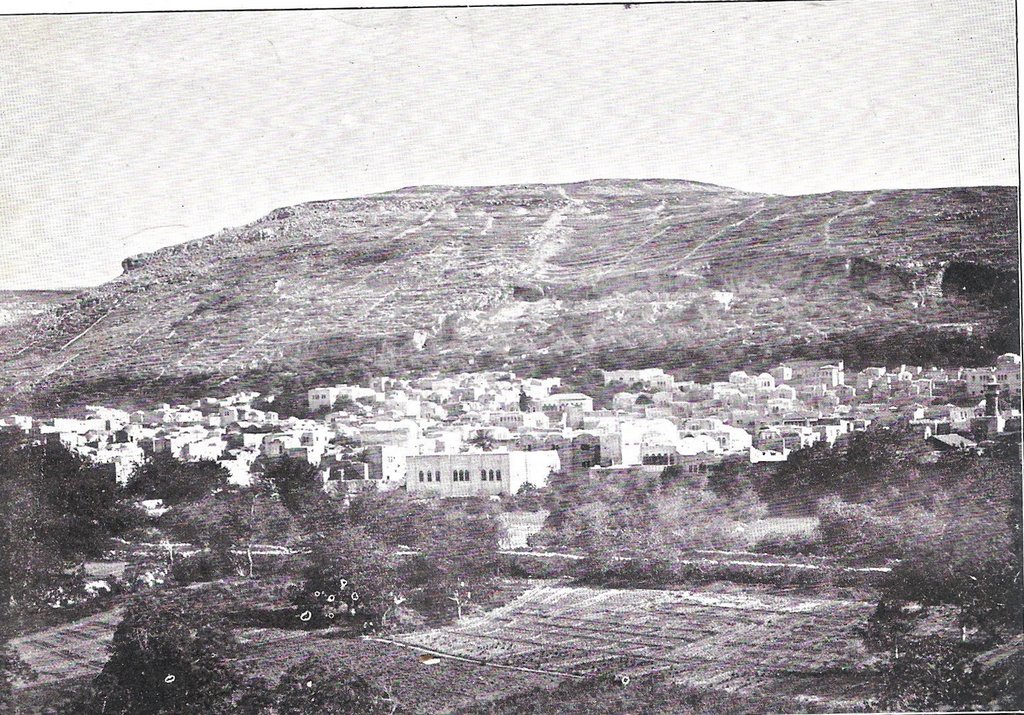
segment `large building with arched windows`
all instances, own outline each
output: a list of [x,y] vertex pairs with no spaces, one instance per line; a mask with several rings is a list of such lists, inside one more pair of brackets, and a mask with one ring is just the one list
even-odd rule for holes
[[527,482],[537,487],[544,486],[550,473],[560,470],[560,461],[557,451],[494,451],[487,452],[415,455],[407,457],[406,485],[408,493],[432,494],[447,497],[515,494]]

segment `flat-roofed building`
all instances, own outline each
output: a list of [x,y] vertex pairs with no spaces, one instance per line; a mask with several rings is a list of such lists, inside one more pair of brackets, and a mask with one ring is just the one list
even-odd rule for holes
[[515,494],[526,482],[538,487],[546,485],[549,474],[560,469],[560,461],[557,451],[494,451],[490,452],[417,455],[406,457],[406,487],[408,492],[414,494],[430,494],[446,497],[502,495]]

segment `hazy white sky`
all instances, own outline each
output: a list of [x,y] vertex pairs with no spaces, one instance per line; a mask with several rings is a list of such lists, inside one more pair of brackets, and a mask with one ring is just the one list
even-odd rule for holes
[[0,17],[0,288],[85,286],[113,278],[123,257],[253,220],[278,206],[423,184],[486,184],[571,181],[603,177],[655,177],[693,179],[766,192],[801,193],[833,190],[1018,183],[1013,0],[954,2],[854,0],[847,2],[696,4],[643,6],[440,9],[37,17]]

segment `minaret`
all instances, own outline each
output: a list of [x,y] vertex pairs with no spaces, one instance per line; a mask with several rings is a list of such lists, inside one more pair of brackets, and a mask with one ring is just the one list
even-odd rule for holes
[[993,381],[985,385],[985,417],[993,417],[999,415],[999,392],[1000,388],[999,384]]

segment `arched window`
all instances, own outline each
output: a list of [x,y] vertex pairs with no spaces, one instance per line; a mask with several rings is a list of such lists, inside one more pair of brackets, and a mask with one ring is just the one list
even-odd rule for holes
[[418,478],[419,476],[419,481],[422,482],[424,481],[424,471],[420,470],[419,473]]
[[487,471],[483,469],[481,469],[480,477],[481,481],[487,480],[486,479],[487,475]]
[[430,482],[432,481],[432,471],[427,471],[427,481]]
[[490,470],[488,479],[489,481],[493,481],[494,479],[494,470]]
[[501,470],[499,469],[500,470],[496,470],[496,480],[499,481],[501,480]]

